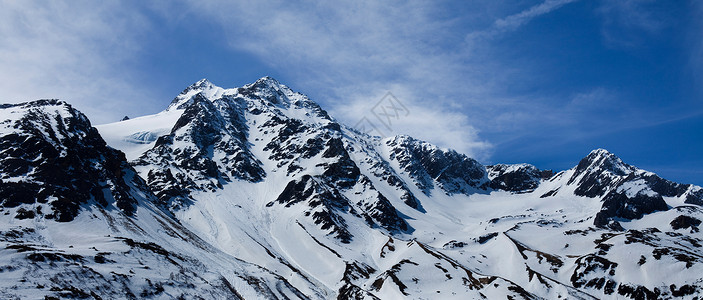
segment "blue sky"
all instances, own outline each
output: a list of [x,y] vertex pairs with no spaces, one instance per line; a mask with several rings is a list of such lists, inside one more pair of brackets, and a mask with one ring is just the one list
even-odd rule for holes
[[125,115],[136,116],[159,112],[184,88],[203,77],[222,87],[236,87],[269,75],[318,102],[340,121],[354,126],[389,90],[407,107],[409,114],[395,121],[389,134],[407,134],[464,152],[486,163],[531,163],[541,168],[569,169],[592,149],[605,148],[619,155],[623,160],[672,180],[703,185],[703,23],[703,5],[696,1],[614,0],[535,0],[430,2],[414,1],[335,1],[331,3],[278,1],[237,2],[232,1],[0,1],[0,102],[17,102],[43,98],[62,98],[74,104],[97,124],[115,121]]

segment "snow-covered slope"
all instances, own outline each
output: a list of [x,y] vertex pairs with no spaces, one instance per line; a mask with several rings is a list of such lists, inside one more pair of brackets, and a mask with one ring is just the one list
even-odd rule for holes
[[303,293],[325,297],[314,285],[292,285],[284,278],[264,268],[229,255],[212,246],[181,225],[172,215],[155,204],[156,198],[120,152],[107,146],[85,116],[64,102],[53,100],[42,100],[28,103],[0,106],[0,144],[3,148],[0,152],[0,249],[0,299],[74,298],[226,298],[307,298]]
[[[119,164],[121,173],[96,171],[88,180],[103,188],[106,201],[82,200],[73,220],[61,223],[36,213],[34,200],[13,201],[35,215],[19,220],[17,206],[6,206],[5,224],[36,230],[16,240],[7,239],[5,253],[41,234],[36,240],[66,240],[70,244],[46,243],[56,253],[70,253],[97,245],[117,245],[108,256],[116,265],[88,262],[88,251],[75,264],[103,271],[104,282],[122,283],[104,272],[128,275],[131,292],[150,285],[140,278],[175,278],[161,280],[161,297],[207,293],[205,298],[222,297],[233,290],[242,297],[337,299],[410,299],[547,298],[587,299],[617,297],[638,299],[703,296],[703,272],[700,225],[703,214],[703,188],[671,182],[627,164],[601,148],[587,155],[573,168],[555,174],[528,164],[484,166],[465,155],[405,136],[382,139],[365,135],[332,119],[316,102],[267,76],[241,88],[224,89],[203,79],[182,91],[163,112],[96,127],[110,146],[126,151],[129,166],[116,150],[101,145],[99,153],[112,153],[118,163],[104,164],[106,154],[87,156],[96,170],[113,170]],[[15,167],[2,169],[1,194],[13,181],[49,182],[15,171]],[[47,290],[28,283],[18,290],[6,283],[5,292],[21,294]],[[9,125],[27,112],[9,113],[21,106],[4,106],[2,115]],[[117,204],[118,182],[126,182],[129,206]],[[24,147],[20,138],[3,143],[2,155]],[[115,297],[118,293],[77,285],[84,293]],[[52,121],[32,134],[51,141]],[[124,273],[130,261],[155,262],[143,270],[135,267]],[[66,265],[41,266],[43,271],[64,272]],[[76,176],[71,168],[59,170],[67,179]],[[32,103],[46,112],[53,104]],[[79,248],[76,237],[84,234],[93,238],[82,240]],[[37,155],[15,165],[31,165]],[[76,133],[96,131],[88,125]],[[52,146],[63,149],[61,139]],[[8,166],[19,156],[11,154]],[[72,194],[74,186],[62,190]],[[90,227],[85,233],[76,228]]]

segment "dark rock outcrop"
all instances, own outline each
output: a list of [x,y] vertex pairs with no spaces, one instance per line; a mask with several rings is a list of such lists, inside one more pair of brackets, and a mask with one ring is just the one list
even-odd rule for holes
[[602,196],[615,186],[620,178],[636,171],[636,168],[624,163],[621,159],[604,149],[598,149],[593,151],[579,162],[573,174],[568,181],[568,184],[578,184],[574,194],[579,196],[594,197]]
[[307,215],[311,215],[315,224],[320,226],[322,230],[326,230],[344,243],[350,243],[352,238],[351,233],[347,230],[346,221],[337,214],[351,212],[352,208],[348,205],[348,200],[336,190],[327,187],[317,179],[309,175],[304,175],[302,178],[289,182],[274,202],[267,203],[267,206],[272,206],[276,203],[282,204],[288,207],[301,203],[305,203],[307,207],[305,213]]
[[519,193],[524,193],[534,191],[539,185],[542,180],[548,179],[555,174],[550,170],[540,170],[532,165],[524,164],[515,165],[497,164],[491,166],[487,166],[488,178],[491,180],[488,185],[493,189],[502,190]]
[[398,136],[385,142],[391,148],[390,159],[398,162],[401,168],[413,178],[416,184],[426,195],[430,195],[435,182],[448,194],[465,194],[469,195],[479,190],[485,190],[485,184],[488,180],[485,167],[475,160],[453,150],[445,150],[431,144],[417,140],[407,136]]
[[658,211],[664,211],[668,209],[667,204],[659,194],[653,193],[638,193],[632,197],[623,192],[612,191],[603,198],[603,205],[600,212],[595,216],[594,225],[605,228],[610,224],[612,220],[621,219],[639,219],[643,216]]
[[[129,215],[136,211],[137,200],[131,194],[130,185],[136,185],[147,191],[143,183],[126,161],[124,153],[108,147],[97,131],[83,114],[64,102],[56,100],[39,100],[33,102],[11,105],[2,105],[1,109],[17,114],[17,118],[3,121],[0,125],[0,172],[2,176],[0,182],[0,206],[10,208],[17,207],[24,204],[38,204],[39,209],[34,212],[23,209],[18,210],[18,218],[30,218],[39,215],[62,222],[72,221],[78,214],[82,205],[88,204],[106,207],[113,205]],[[44,210],[40,209],[44,205],[48,207]]]
[[163,204],[176,205],[183,202],[187,202],[190,192],[202,190],[213,191],[222,187],[223,183],[235,180],[243,180],[253,182],[261,181],[266,175],[259,162],[249,150],[247,139],[247,127],[243,112],[245,106],[242,102],[226,97],[212,102],[199,92],[187,102],[177,107],[185,110],[173,127],[170,134],[159,138],[154,147],[146,152],[135,162],[135,166],[150,167],[147,177],[147,181]]
[[671,227],[675,230],[682,229],[689,229],[695,232],[699,231],[698,227],[701,223],[701,220],[698,219],[693,217],[684,215],[680,215],[670,222]]

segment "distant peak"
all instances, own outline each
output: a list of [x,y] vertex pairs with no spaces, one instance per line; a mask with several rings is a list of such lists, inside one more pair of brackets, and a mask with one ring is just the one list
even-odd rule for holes
[[599,148],[590,152],[584,159],[586,159],[593,163],[597,163],[601,164],[606,163],[611,163],[617,165],[626,165],[619,157],[605,149]]
[[614,154],[607,150],[602,148],[597,148],[599,149],[592,150],[589,154],[589,156],[615,156]]
[[402,134],[398,134],[400,135],[396,135],[390,138],[389,141],[396,142],[405,142],[403,141],[412,142],[416,140],[410,136]]
[[168,110],[182,108],[184,104],[190,103],[191,98],[197,95],[202,93],[204,97],[209,98],[207,99],[215,98],[220,95],[223,89],[214,85],[208,79],[204,78],[192,84],[181,92],[171,103],[167,109]]
[[42,99],[26,102],[15,104],[0,104],[0,108],[16,108],[14,107],[23,108],[39,107],[48,106],[60,106],[72,109],[72,106],[66,102],[62,100],[54,99]]
[[[52,132],[57,128],[62,127],[72,132],[76,130],[81,130],[88,131],[91,126],[88,118],[65,101],[54,99],[43,99],[33,101],[15,104],[0,104],[0,110],[6,110],[12,112],[4,116],[11,116],[7,120],[25,120],[11,126],[15,129],[22,128],[27,126],[35,128],[46,133]],[[54,123],[55,127],[44,121],[59,118],[63,120],[58,124]],[[2,123],[0,127],[6,126],[11,123]]]
[[425,150],[423,151],[438,151],[446,153],[450,153],[452,152],[457,154],[464,155],[464,154],[459,153],[452,149],[447,148],[443,148],[431,143],[424,140],[417,139],[411,136],[403,134],[399,134],[385,139],[385,143],[390,146],[400,146],[405,147],[420,148]]
[[403,134],[399,134],[391,137],[387,137],[385,140],[385,143],[390,146],[422,146],[425,142],[416,139],[408,135]]
[[280,82],[274,78],[269,76],[264,76],[256,81],[256,83],[263,82],[276,84],[280,84]]
[[207,78],[203,78],[198,81],[190,86],[192,88],[203,88],[213,86],[213,85]]
[[281,88],[282,87],[281,83],[277,80],[269,76],[266,76],[259,79],[253,83],[245,86],[245,88],[249,88],[259,90],[265,90],[270,89],[277,90]]
[[509,164],[498,163],[500,164],[496,164],[486,167],[490,167],[491,169],[509,171],[515,170],[534,169],[538,169],[533,165],[525,163]]
[[578,163],[577,169],[583,171],[590,169],[591,170],[597,170],[599,169],[607,171],[617,175],[624,175],[633,171],[635,168],[625,163],[618,157],[614,154],[603,148],[599,148],[592,151]]
[[191,93],[192,91],[209,89],[215,87],[208,79],[204,78],[203,78],[194,83],[189,86],[184,90],[180,94],[183,95]]

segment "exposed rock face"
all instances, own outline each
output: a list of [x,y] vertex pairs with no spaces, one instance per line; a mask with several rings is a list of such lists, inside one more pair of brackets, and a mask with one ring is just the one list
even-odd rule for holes
[[685,215],[680,215],[675,218],[675,219],[671,221],[670,226],[671,224],[672,229],[676,230],[681,229],[689,229],[694,232],[698,232],[699,230],[698,226],[701,224],[701,220],[697,219],[697,218]]
[[[194,191],[212,191],[222,187],[223,183],[238,180],[256,182],[262,180],[266,175],[259,162],[249,150],[247,135],[247,125],[243,115],[246,104],[243,100],[230,96],[211,101],[204,96],[204,91],[193,95],[183,103],[175,102],[172,106],[185,110],[173,127],[169,135],[159,137],[154,147],[146,152],[135,162],[135,166],[149,168],[146,180],[164,204],[176,205],[188,201],[190,193]],[[199,87],[207,86],[207,82],[199,82],[183,92],[191,93]],[[181,94],[175,101],[185,96]]]
[[635,171],[635,168],[622,162],[622,160],[606,150],[602,149],[598,149],[593,151],[579,162],[567,184],[573,184],[578,185],[574,193],[579,196],[594,197],[604,196],[609,191],[613,189],[621,178]]
[[11,117],[0,124],[0,191],[1,207],[13,208],[28,204],[32,209],[18,212],[17,218],[28,218],[37,215],[63,222],[71,221],[79,213],[81,205],[92,203],[105,207],[113,205],[127,214],[132,214],[136,209],[136,201],[130,190],[130,184],[144,185],[127,163],[122,153],[107,146],[98,133],[85,116],[64,102],[55,100],[40,100],[16,105],[0,105],[1,114]]
[[[269,207],[277,203],[290,207],[300,204],[306,206],[304,216],[312,219],[319,228],[348,244],[353,235],[347,231],[343,215],[352,215],[361,218],[370,226],[379,226],[392,232],[407,231],[409,227],[388,200],[361,171],[349,154],[341,126],[330,118],[327,112],[301,94],[294,92],[274,79],[265,77],[252,84],[240,88],[225,90],[215,86],[205,79],[192,85],[175,98],[167,111],[184,110],[169,134],[158,138],[153,147],[135,161],[135,166],[146,175],[147,181],[163,203],[175,208],[192,202],[192,192],[215,192],[231,182],[239,180],[254,183],[265,180],[268,172],[283,170],[289,179],[285,189]],[[261,145],[265,159],[275,163],[275,169],[265,171],[260,160],[251,152],[254,144]],[[402,197],[410,205],[419,206],[417,199],[409,192]],[[364,196],[350,201],[345,191],[353,191]]]
[[[339,217],[337,211],[348,212],[351,208],[347,201],[337,190],[328,188],[321,184],[311,176],[305,175],[299,180],[295,180],[288,183],[283,191],[276,200],[277,203],[285,205],[287,207],[303,202],[310,208],[304,214],[311,215],[314,220],[315,224],[319,225],[323,230],[328,230],[344,243],[350,243],[352,236],[348,230],[344,219]],[[271,207],[274,203],[272,202],[267,205]]]
[[403,180],[395,169],[391,165],[388,159],[382,156],[372,143],[371,143],[363,137],[353,141],[358,145],[358,149],[352,147],[352,152],[358,152],[357,156],[361,155],[361,163],[367,165],[370,177],[378,178],[381,182],[398,191],[400,195],[399,196],[403,203],[421,212],[425,212],[418,198],[410,188],[410,184]]
[[390,150],[390,159],[397,161],[401,169],[408,173],[410,177],[414,179],[416,186],[423,191],[426,195],[430,195],[435,183],[447,194],[471,194],[479,190],[485,190],[484,184],[488,181],[485,167],[475,160],[453,150],[443,150],[436,146],[405,136],[398,136],[385,142]]
[[66,298],[198,298],[228,298],[308,299],[305,295],[284,279],[260,266],[225,255],[184,227],[168,212],[153,203],[158,200],[127,162],[123,153],[108,146],[85,116],[64,102],[55,100],[40,100],[16,105],[0,105],[0,199],[0,259],[0,272],[17,280],[8,285],[0,283],[0,299],[39,298],[53,299]]
[[605,227],[609,225],[612,220],[616,218],[632,220],[633,219],[639,219],[643,216],[658,211],[666,211],[668,207],[662,196],[656,193],[639,192],[634,195],[629,195],[625,192],[621,191],[613,191],[604,197],[603,201],[603,205],[600,212],[595,216],[594,225],[601,227]]
[[685,203],[699,205],[699,206],[703,206],[703,189],[699,187],[691,185],[690,184],[689,188],[686,193],[685,192],[686,198]]
[[[369,178],[361,174],[360,170],[355,162],[351,158],[340,136],[340,129],[336,126],[325,125],[320,131],[325,132],[308,139],[303,145],[298,144],[304,131],[297,131],[298,125],[294,125],[296,130],[285,130],[291,124],[298,124],[298,121],[283,122],[284,138],[276,137],[265,147],[274,153],[271,158],[279,160],[279,165],[283,166],[286,162],[290,162],[287,169],[289,174],[293,174],[303,169],[297,165],[317,157],[324,162],[314,165],[322,174],[317,176],[304,175],[301,179],[291,181],[275,201],[288,207],[299,202],[305,202],[309,208],[306,213],[314,218],[315,222],[322,230],[327,230],[345,243],[349,243],[353,235],[346,230],[346,225],[343,218],[338,214],[345,213],[361,217],[371,226],[379,226],[391,232],[407,231],[409,227],[405,221],[400,217],[393,206],[384,195],[379,192]],[[352,200],[340,192],[352,191],[357,199]],[[276,153],[285,153],[286,156],[276,155]],[[285,152],[275,150],[285,148]],[[281,143],[288,146],[280,147]]]
[[320,164],[324,169],[324,171],[322,175],[330,180],[336,185],[343,188],[351,187],[359,181],[360,171],[355,162],[352,161],[347,151],[345,150],[344,145],[340,138],[332,138],[327,141],[325,150],[322,154],[322,158],[330,158],[335,159],[333,162]]
[[578,163],[567,183],[576,186],[574,194],[593,198],[602,197],[603,205],[600,211],[594,219],[594,226],[622,229],[616,219],[623,219],[628,220],[639,219],[644,215],[659,211],[664,211],[669,209],[663,197],[671,197],[684,198],[686,203],[702,203],[703,195],[700,188],[689,184],[681,184],[663,179],[653,173],[642,170],[627,164],[613,154],[603,149],[596,149]]
[[491,166],[487,166],[488,176],[490,180],[489,186],[494,189],[520,193],[531,192],[535,190],[543,180],[551,178],[554,174],[551,170],[540,170],[533,166],[528,164],[507,165],[505,164],[498,164]]

